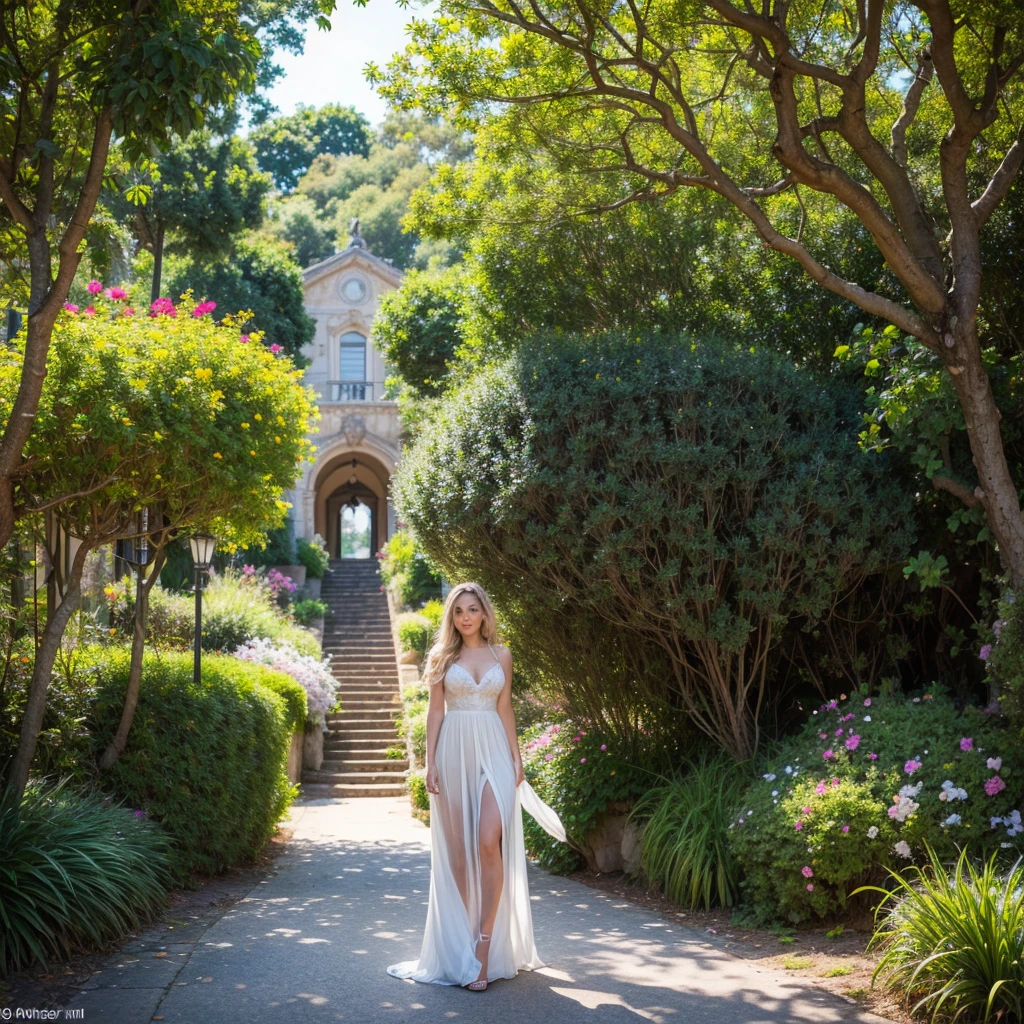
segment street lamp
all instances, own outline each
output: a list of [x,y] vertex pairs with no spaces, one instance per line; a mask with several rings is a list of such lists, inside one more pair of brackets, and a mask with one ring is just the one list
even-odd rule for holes
[[209,572],[215,547],[216,539],[213,535],[206,533],[198,533],[190,536],[190,546],[195,572],[195,631],[194,654],[194,683],[199,685],[201,677],[201,600],[203,574]]

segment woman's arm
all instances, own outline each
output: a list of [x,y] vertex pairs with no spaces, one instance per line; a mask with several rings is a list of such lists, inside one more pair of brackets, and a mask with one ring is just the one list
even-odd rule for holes
[[440,725],[445,715],[443,679],[439,679],[429,687],[428,708],[426,718],[426,765],[428,769],[433,765]]
[[505,672],[505,683],[497,701],[497,710],[503,723],[508,740],[513,763],[516,773],[516,787],[525,779],[522,767],[522,761],[511,698],[512,689],[511,685],[512,677],[512,656],[507,647],[502,646],[494,648]]

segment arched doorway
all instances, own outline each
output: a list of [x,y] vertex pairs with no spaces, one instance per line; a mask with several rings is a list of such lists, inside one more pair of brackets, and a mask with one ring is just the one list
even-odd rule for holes
[[388,498],[389,467],[379,458],[364,450],[342,449],[332,454],[318,470],[314,484],[314,530],[323,537],[331,558],[370,559],[386,544],[393,515]]
[[339,558],[369,558],[371,554],[372,524],[372,515],[369,506],[354,495],[351,499],[342,505],[340,512],[339,537]]

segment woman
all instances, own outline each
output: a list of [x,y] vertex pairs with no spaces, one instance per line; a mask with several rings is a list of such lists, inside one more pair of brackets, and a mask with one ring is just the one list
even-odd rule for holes
[[521,811],[524,807],[548,833],[564,842],[567,836],[558,815],[535,794],[523,774],[511,700],[512,657],[507,647],[496,645],[495,615],[489,598],[477,583],[463,583],[449,592],[437,638],[428,655],[423,678],[430,688],[427,718],[426,786],[430,803],[431,873],[426,926],[419,958],[387,967],[391,976],[484,990],[491,979],[516,977],[519,968],[531,970],[543,967],[534,942]]

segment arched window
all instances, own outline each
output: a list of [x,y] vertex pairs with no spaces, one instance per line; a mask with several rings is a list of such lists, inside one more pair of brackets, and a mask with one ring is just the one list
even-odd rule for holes
[[339,340],[340,349],[339,364],[339,400],[366,400],[366,358],[367,340],[365,336],[354,330],[342,335]]

